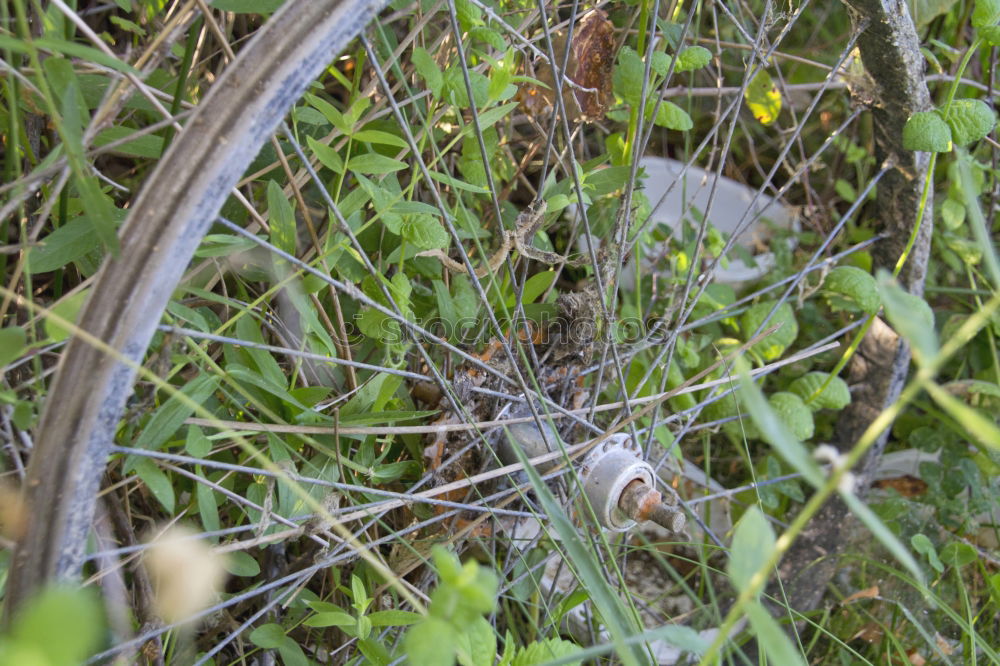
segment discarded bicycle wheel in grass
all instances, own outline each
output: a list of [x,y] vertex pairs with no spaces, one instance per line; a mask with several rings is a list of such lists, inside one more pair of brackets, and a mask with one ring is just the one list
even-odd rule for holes
[[[4,10],[4,280],[1,309],[4,618],[0,661],[189,663],[564,663],[590,661],[667,664],[767,656],[782,663],[876,657],[893,646],[914,661],[970,650],[996,658],[990,634],[951,612],[953,585],[978,564],[979,582],[997,578],[980,541],[992,513],[996,451],[995,259],[979,198],[987,189],[992,112],[956,82],[987,53],[993,20],[984,2],[969,19],[982,34],[950,77],[925,80],[918,38],[937,24],[864,4],[788,10],[728,3],[584,5],[338,1],[29,4],[18,0]],[[886,446],[931,451],[968,489],[952,493],[951,475],[920,471],[925,490],[886,496],[884,473],[869,504],[867,479]],[[935,252],[930,250],[935,164],[952,174]],[[957,313],[921,298],[928,270],[933,286],[968,298]],[[812,615],[831,599],[872,602],[865,611]],[[874,569],[898,598],[870,591]],[[965,601],[991,603],[985,585]]]

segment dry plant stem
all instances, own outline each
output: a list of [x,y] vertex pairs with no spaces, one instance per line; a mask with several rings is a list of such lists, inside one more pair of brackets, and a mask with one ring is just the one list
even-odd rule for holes
[[293,0],[282,7],[220,78],[156,168],[133,207],[121,235],[122,256],[104,265],[94,291],[101,298],[90,300],[82,315],[79,328],[104,341],[133,364],[120,361],[74,337],[64,353],[74,361],[63,365],[52,388],[39,427],[35,451],[28,468],[27,498],[39,527],[19,543],[12,562],[6,601],[8,614],[51,577],[73,577],[79,572],[101,472],[135,374],[134,363],[140,362],[172,292],[204,234],[246,166],[308,84],[369,21],[382,4],[382,0]]
[[[933,209],[929,198],[923,208],[921,202],[930,155],[905,150],[902,145],[902,127],[911,114],[932,108],[924,76],[924,62],[917,36],[905,2],[889,0],[847,0],[853,24],[869,23],[857,41],[863,62],[873,84],[871,89],[851,90],[858,100],[870,107],[874,117],[876,160],[891,166],[879,184],[873,218],[878,220],[884,239],[872,249],[876,267],[891,271],[904,254],[915,225],[921,225],[899,280],[912,293],[921,295],[929,256]],[[909,347],[881,320],[876,319],[848,368],[848,382],[852,387],[852,401],[838,421],[835,444],[841,451],[849,450],[880,414],[900,396],[910,362]],[[844,529],[849,516],[848,508],[837,498],[824,506],[785,556],[779,572],[789,606],[805,612],[818,606],[838,565],[838,556],[850,542],[850,533]],[[889,430],[885,430],[867,453],[861,468],[868,469],[877,462],[888,438]],[[780,599],[783,593],[775,586],[771,591]]]
[[[133,592],[135,596],[133,607],[142,630],[158,626],[162,624],[153,610],[153,602],[154,598],[153,589],[145,570],[140,561],[136,561],[131,568]],[[104,505],[122,545],[133,546],[139,542],[132,528],[132,522],[125,510],[125,504],[119,498],[112,496],[104,501]],[[161,638],[158,636],[152,640],[155,652],[154,664],[160,665],[164,663],[163,656],[164,652]]]

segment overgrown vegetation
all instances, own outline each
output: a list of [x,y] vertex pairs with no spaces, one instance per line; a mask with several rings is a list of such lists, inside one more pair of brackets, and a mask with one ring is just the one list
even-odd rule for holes
[[[397,0],[315,81],[246,170],[173,292],[114,437],[83,572],[84,588],[54,587],[10,617],[0,641],[0,663],[71,664],[89,656],[154,663],[371,663],[464,664],[756,662],[791,663],[997,663],[1000,640],[1000,314],[994,85],[1000,1],[911,2],[934,109],[913,114],[901,135],[907,149],[931,154],[919,216],[904,225],[903,256],[879,258],[889,234],[875,195],[896,165],[876,161],[878,91],[861,63],[849,14],[843,5],[632,1],[601,6],[476,0]],[[95,285],[100,266],[130,251],[123,225],[141,188],[221,74],[281,5],[282,0],[119,0],[115,2],[13,0],[0,6],[3,167],[0,218],[0,438],[0,584],[9,585],[15,542],[40,526],[16,493],[38,466],[39,418],[59,418],[46,396],[81,308],[103,297]],[[685,503],[689,527],[679,535],[644,525],[626,534],[601,531],[581,485],[581,444],[613,432],[629,434]],[[202,530],[193,540],[224,556],[229,579],[187,623],[167,624],[162,598],[194,570],[174,565],[178,579],[150,574],[159,526],[179,521]],[[863,340],[900,336],[913,358],[891,405],[872,404],[855,439],[842,435],[869,359]],[[564,457],[505,474],[497,452],[511,432],[496,421],[544,417]],[[819,530],[848,544],[832,581],[781,568],[782,559],[807,531]],[[811,584],[826,588],[819,607],[794,607],[795,588]],[[821,508],[842,501],[853,519],[824,524]],[[688,201],[683,211],[658,207],[674,187]],[[900,272],[917,261],[927,284],[909,285]],[[668,178],[643,156],[677,159]],[[932,225],[932,249],[922,254],[917,236]],[[737,209],[738,233],[717,221]]]

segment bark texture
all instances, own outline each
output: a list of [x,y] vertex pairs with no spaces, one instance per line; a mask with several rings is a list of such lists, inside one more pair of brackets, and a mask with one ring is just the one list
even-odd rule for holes
[[[929,154],[904,150],[902,143],[902,128],[914,112],[931,110],[932,104],[924,79],[924,62],[916,32],[905,0],[844,0],[856,30],[862,30],[857,43],[868,78],[867,84],[852,86],[854,101],[869,107],[874,118],[875,150],[878,162],[890,167],[878,185],[874,214],[884,239],[873,248],[875,268],[892,271],[902,254],[918,221],[920,201],[929,163]],[[881,320],[877,318],[847,369],[847,378],[852,391],[852,401],[839,418],[834,444],[843,452],[852,447],[878,414],[897,398],[906,380],[910,358],[909,347]],[[822,602],[827,585],[838,569],[840,557],[860,527],[840,500],[836,498],[823,507],[783,559],[779,572],[790,606],[802,612],[812,610]],[[922,295],[932,232],[932,207],[929,199],[923,221],[909,257],[900,276],[900,283],[911,293]],[[865,494],[867,473],[876,466],[890,433],[884,432],[862,462],[859,494]],[[779,598],[783,598],[776,585],[769,591]]]

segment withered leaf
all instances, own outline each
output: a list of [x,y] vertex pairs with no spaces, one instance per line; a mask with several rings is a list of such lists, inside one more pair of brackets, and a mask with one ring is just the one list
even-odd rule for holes
[[[566,77],[576,85],[563,84],[562,93],[571,120],[578,122],[593,122],[603,117],[612,99],[612,74],[614,62],[614,26],[604,11],[594,9],[588,12],[580,19],[574,32],[565,72]],[[552,68],[545,62],[538,62],[528,68],[527,74],[545,85],[524,84],[519,91],[518,97],[525,112],[536,117],[550,113],[555,104],[555,81]],[[553,51],[559,60],[565,52],[566,33],[554,33],[553,38]]]

